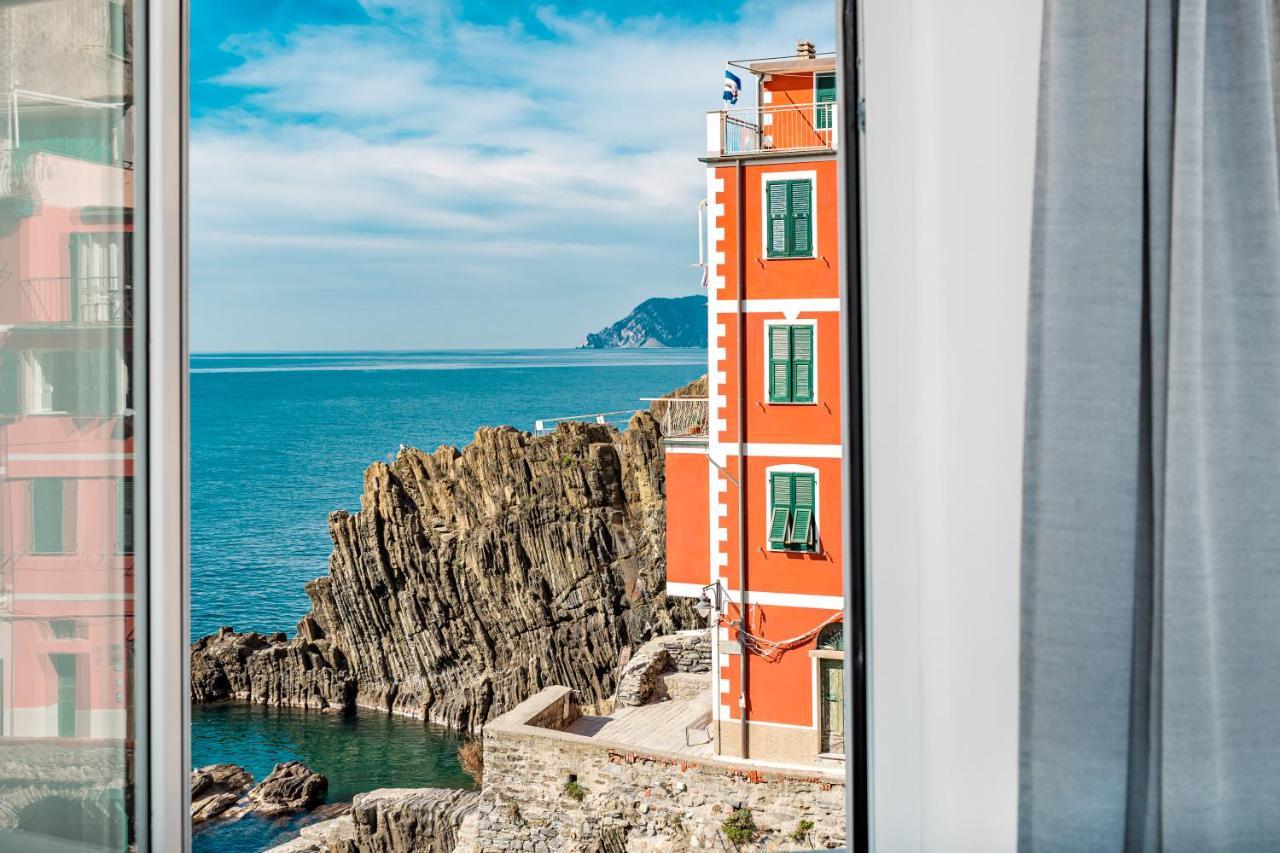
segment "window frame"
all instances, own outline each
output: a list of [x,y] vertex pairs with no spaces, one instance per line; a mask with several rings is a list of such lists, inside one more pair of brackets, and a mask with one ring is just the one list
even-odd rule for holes
[[[821,479],[819,470],[812,466],[789,464],[770,465],[764,472],[767,503],[765,538],[767,551],[771,553],[816,555],[822,553],[821,534],[819,521],[820,503],[820,485]],[[776,512],[782,507],[776,507],[774,501],[774,478],[778,475],[796,477],[797,475],[811,477],[813,485],[813,498],[810,510],[812,517],[812,545],[808,546],[791,544],[786,542],[791,536],[795,510],[795,479],[792,480],[791,500],[786,521],[782,546],[778,547],[775,543],[772,535]]]
[[[818,390],[819,386],[818,319],[792,319],[765,319],[763,334],[763,392],[762,401],[768,406],[817,406],[820,402]],[[789,367],[789,399],[775,399],[772,393],[772,330],[780,325],[790,328],[799,327],[807,327],[811,329],[811,338],[812,352],[810,373],[811,391],[810,400],[794,400],[794,369]],[[793,340],[789,335],[789,365],[795,364],[792,354]]]
[[[830,134],[834,129],[834,109],[838,95],[838,80],[836,71],[828,72],[815,72],[813,76],[813,93],[812,100],[814,107],[813,121],[815,130],[820,133],[826,132]],[[819,78],[828,78],[832,81],[831,89],[834,97],[829,101],[819,101]],[[823,113],[824,104],[829,104],[831,108],[826,111],[826,124],[824,127],[820,117]]]
[[[782,170],[761,173],[760,217],[761,221],[761,230],[760,259],[769,262],[775,261],[815,259],[819,257],[818,250],[818,230],[819,226],[818,207],[819,196],[817,174],[816,170]],[[803,181],[810,183],[810,205],[809,226],[810,230],[809,251],[806,255],[790,251],[790,240],[788,240],[789,251],[785,254],[773,254],[770,249],[769,232],[770,219],[768,209],[769,183]],[[788,189],[788,217],[790,217],[790,193]]]

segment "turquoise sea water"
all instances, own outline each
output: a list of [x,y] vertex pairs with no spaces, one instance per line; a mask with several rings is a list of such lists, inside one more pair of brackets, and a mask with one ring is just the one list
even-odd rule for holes
[[[191,630],[193,639],[229,624],[238,630],[291,631],[310,607],[302,586],[325,572],[331,544],[327,532],[327,513],[339,508],[358,509],[364,468],[373,461],[391,459],[402,443],[430,450],[442,444],[466,445],[478,427],[509,424],[529,431],[536,419],[630,410],[705,373],[706,350],[519,350],[195,355],[191,361],[191,538],[192,560]],[[231,706],[193,709],[193,761],[197,766],[224,761],[245,765],[261,780],[276,762],[298,758],[330,777],[330,803],[376,787],[465,786],[470,780],[457,769],[454,739],[419,722],[362,712],[349,718]],[[246,853],[263,849],[295,832],[298,822],[245,821],[213,826],[196,834],[196,850]]]

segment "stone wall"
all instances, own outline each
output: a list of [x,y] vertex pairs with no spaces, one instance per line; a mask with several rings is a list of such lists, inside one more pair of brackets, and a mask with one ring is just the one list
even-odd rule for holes
[[[647,851],[696,849],[717,850],[796,850],[837,847],[844,842],[844,782],[839,771],[820,769],[796,772],[772,770],[744,763],[641,751],[636,747],[529,725],[529,720],[546,720],[548,707],[556,708],[552,717],[571,718],[574,712],[564,710],[571,697],[566,688],[548,688],[490,723],[484,730],[485,787],[469,835],[478,851]],[[759,831],[753,844],[735,847],[723,834],[722,823],[737,808],[748,808]],[[803,821],[811,822],[811,828],[795,836]]]

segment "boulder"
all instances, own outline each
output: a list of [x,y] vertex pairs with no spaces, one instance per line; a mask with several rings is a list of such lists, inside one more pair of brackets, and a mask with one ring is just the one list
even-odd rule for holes
[[238,802],[254,784],[253,776],[245,769],[233,764],[216,764],[193,770],[190,777],[191,795],[191,823],[197,824],[221,815]]
[[327,793],[328,782],[326,777],[309,769],[301,762],[291,761],[276,765],[268,776],[248,793],[248,811],[265,816],[273,816],[311,808],[322,802]]

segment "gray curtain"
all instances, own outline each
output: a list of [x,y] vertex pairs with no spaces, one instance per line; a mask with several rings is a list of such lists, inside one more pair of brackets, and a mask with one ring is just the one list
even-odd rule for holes
[[1040,94],[1025,445],[1019,839],[1022,851],[1280,850],[1280,180],[1277,167],[1275,4],[1266,0],[1046,0]]

